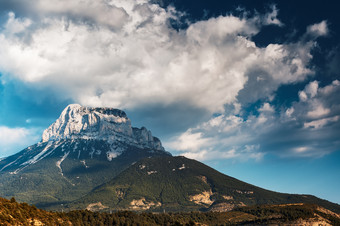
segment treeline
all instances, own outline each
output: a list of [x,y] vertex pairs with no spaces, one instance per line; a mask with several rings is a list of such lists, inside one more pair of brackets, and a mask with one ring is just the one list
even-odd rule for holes
[[47,225],[71,225],[67,218],[63,219],[59,217],[56,213],[44,211],[39,209],[34,206],[29,205],[26,203],[20,203],[16,202],[15,198],[11,198],[11,200],[3,199],[5,198],[0,198],[0,225],[34,225],[38,224]]
[[310,219],[314,217],[314,213],[317,206],[309,204],[302,205],[259,205],[236,208],[234,211],[237,211],[250,214],[256,217],[254,220],[243,222],[246,223],[254,223],[263,224],[277,221],[284,222],[291,222],[296,221],[300,219],[304,220],[306,219]]
[[195,222],[187,217],[181,219],[177,217],[175,217],[171,214],[164,214],[142,213],[137,213],[129,211],[120,211],[112,214],[106,213],[91,212],[86,210],[81,210],[77,211],[73,211],[59,215],[62,217],[67,217],[73,225],[195,225]]
[[[86,210],[71,211],[71,212],[61,214],[60,217],[67,218],[75,225],[198,225],[229,225],[252,224],[269,224],[293,222],[299,220],[306,220],[315,218],[315,214],[317,210],[317,205],[303,204],[305,205],[288,205],[284,206],[274,205],[264,205],[239,208],[228,212],[190,212],[168,213],[147,213],[145,212],[139,213],[128,211],[121,211],[110,214],[106,213],[91,212]],[[323,214],[324,217],[332,222],[332,225],[340,225],[340,219]]]
[[230,225],[253,224],[268,224],[293,223],[299,220],[304,220],[315,219],[315,213],[328,220],[331,225],[340,225],[340,219],[337,217],[318,210],[318,206],[310,204],[292,205],[264,205],[245,207],[241,207],[228,212],[190,212],[168,213],[161,213],[121,211],[115,212],[111,214],[107,213],[93,212],[86,210],[71,211],[66,213],[56,212],[50,212],[38,209],[34,206],[31,206],[26,203],[17,203],[13,197],[11,200],[0,198],[0,225],[75,225],[79,226],[86,225],[137,225],[215,225]]
[[240,213],[237,214],[233,213],[218,213],[214,212],[204,213],[200,212],[180,213],[139,213],[128,211],[120,211],[112,214],[106,213],[91,212],[86,210],[80,210],[76,211],[72,211],[67,213],[60,214],[61,217],[66,217],[75,225],[170,225],[188,225],[188,226],[200,224],[213,225],[230,225],[240,221],[230,221],[234,216],[240,217],[244,214]]

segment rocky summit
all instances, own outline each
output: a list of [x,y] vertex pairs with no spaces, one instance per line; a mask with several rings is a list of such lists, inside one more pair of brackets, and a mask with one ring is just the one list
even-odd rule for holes
[[78,104],[71,104],[65,108],[58,119],[48,128],[44,132],[42,136],[42,142],[57,141],[68,139],[83,139],[88,140],[92,139],[99,140],[104,140],[110,143],[121,142],[141,148],[148,148],[163,151],[164,150],[159,139],[152,136],[151,132],[144,127],[140,128],[142,129],[131,127],[131,121],[124,112],[118,109],[106,108],[101,108],[83,107]]
[[77,104],[71,104],[64,109],[58,119],[43,132],[41,142],[35,144],[12,156],[0,160],[0,196],[7,197],[15,196],[19,201],[23,201],[47,208],[52,205],[59,205],[80,197],[99,185],[108,181],[135,162],[143,158],[154,156],[171,155],[163,149],[160,139],[152,136],[151,132],[144,127],[140,128],[131,127],[131,122],[124,111],[117,109],[84,107]]

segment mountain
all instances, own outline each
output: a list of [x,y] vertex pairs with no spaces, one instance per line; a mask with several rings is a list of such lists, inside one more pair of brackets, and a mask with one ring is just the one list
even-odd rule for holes
[[35,144],[12,156],[0,160],[0,196],[9,198],[15,196],[19,201],[31,203],[39,207],[48,208],[52,206],[63,204],[81,197],[89,192],[95,187],[113,178],[133,163],[143,158],[153,156],[171,156],[164,149],[159,139],[155,137],[145,128],[135,128],[131,126],[131,122],[124,112],[117,109],[83,107],[74,103],[65,108],[58,119],[43,132],[41,143]]
[[123,111],[117,109],[84,107],[73,103],[65,108],[58,119],[43,132],[41,142],[33,145],[16,154],[0,160],[0,196],[7,198],[15,197],[18,201],[36,205],[37,207],[49,210],[66,210],[83,209],[103,211],[122,210],[145,211],[227,211],[245,206],[267,204],[313,203],[340,214],[340,206],[313,196],[286,194],[269,191],[243,182],[223,174],[197,161],[188,159],[184,157],[174,157],[163,149],[160,139],[152,136],[150,131],[145,128],[135,128],[131,126],[131,121]]
[[340,213],[340,206],[336,204],[318,198],[310,195],[297,195],[280,193],[266,190],[225,175],[197,161],[181,157],[164,156],[143,159],[132,165],[110,181],[95,189],[85,196],[69,205],[71,209],[77,208],[93,210],[127,209],[128,210],[148,210],[160,212],[167,211],[228,211],[238,207],[248,206],[262,204],[310,203],[317,204],[335,212]]

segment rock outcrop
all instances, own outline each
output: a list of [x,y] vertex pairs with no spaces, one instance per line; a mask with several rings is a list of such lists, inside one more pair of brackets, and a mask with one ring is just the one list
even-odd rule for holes
[[55,141],[67,139],[86,139],[105,140],[110,143],[117,141],[121,142],[142,148],[149,148],[159,150],[164,150],[160,141],[158,138],[152,136],[151,132],[144,127],[140,128],[135,128],[131,126],[131,122],[124,111],[118,109],[108,108],[102,108],[84,107],[78,104],[71,104],[65,108],[57,120],[43,132],[42,138],[42,142]]

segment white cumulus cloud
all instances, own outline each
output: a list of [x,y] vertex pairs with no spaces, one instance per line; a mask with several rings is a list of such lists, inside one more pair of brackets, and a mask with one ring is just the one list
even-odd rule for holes
[[[188,112],[199,111],[219,114],[190,128],[166,143],[173,150],[200,158],[249,158],[259,160],[268,152],[273,152],[278,144],[282,154],[285,147],[293,153],[298,153],[296,147],[308,146],[313,151],[318,149],[309,145],[295,143],[297,138],[312,134],[308,139],[320,139],[328,134],[320,136],[319,130],[338,122],[339,104],[333,97],[339,86],[339,81],[334,81],[330,86],[320,87],[317,81],[312,82],[298,93],[300,100],[288,108],[280,109],[272,103],[275,91],[282,85],[303,81],[314,72],[309,65],[312,58],[311,51],[316,45],[315,38],[329,34],[326,20],[310,26],[305,34],[297,42],[273,43],[260,47],[252,40],[267,25],[284,26],[278,18],[278,10],[274,5],[268,13],[239,17],[229,14],[187,24],[187,28],[175,29],[171,26],[170,20],[180,21],[181,13],[170,7],[166,9],[145,0],[112,0],[108,1],[72,0],[31,1],[17,0],[21,7],[25,6],[29,12],[23,17],[15,14],[15,9],[8,13],[7,21],[1,24],[0,37],[0,68],[2,84],[18,81],[38,89],[47,89],[62,101],[70,100],[84,105],[113,107],[129,110],[158,105],[167,106],[186,105]],[[259,101],[263,103],[247,115],[243,113],[246,105]],[[233,111],[226,111],[227,106],[233,106]],[[280,144],[281,139],[286,143]]]
[[[340,121],[340,101],[338,97],[338,93],[340,89],[340,83],[336,80],[329,85],[319,88],[318,81],[311,81],[303,90],[299,92],[300,100],[292,104],[292,106],[286,107],[280,106],[277,110],[269,102],[264,102],[261,106],[256,109],[254,113],[247,116],[242,116],[242,109],[240,115],[235,115],[233,111],[226,111],[225,114],[213,117],[209,120],[189,129],[184,133],[185,136],[197,138],[196,145],[191,148],[182,149],[187,139],[182,139],[184,134],[176,136],[173,139],[167,146],[179,153],[189,157],[195,157],[201,160],[207,160],[223,158],[231,158],[243,160],[250,160],[248,159],[260,160],[267,154],[276,155],[282,157],[319,157],[337,150],[339,144],[338,137]],[[305,97],[301,99],[301,93],[304,93]]]
[[260,31],[262,27],[268,24],[281,25],[276,17],[278,12],[276,8],[264,15],[256,15],[250,18],[236,17],[232,15],[222,16],[189,24],[187,29],[175,30],[169,24],[169,19],[178,19],[176,10],[172,8],[164,9],[155,4],[151,4],[146,1],[119,0],[107,1],[53,0],[53,4],[44,1],[36,0],[28,8],[38,16],[30,18],[18,18],[11,12],[6,23],[14,25],[5,27],[0,34],[0,69],[3,74],[2,80],[17,79],[34,86],[55,90],[57,97],[63,100],[71,99],[84,105],[105,106],[127,109],[131,109],[147,104],[155,104],[170,105],[180,101],[196,108],[204,109],[210,112],[223,112],[224,104],[235,103],[237,96],[253,76],[265,75],[264,81],[268,82],[267,91],[272,93],[279,85],[303,80],[311,71],[306,67],[311,57],[309,53],[313,45],[299,43],[291,44],[271,44],[263,48],[257,47],[251,38]]

